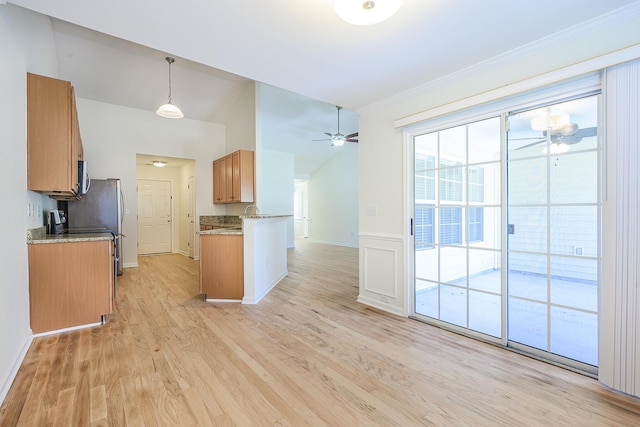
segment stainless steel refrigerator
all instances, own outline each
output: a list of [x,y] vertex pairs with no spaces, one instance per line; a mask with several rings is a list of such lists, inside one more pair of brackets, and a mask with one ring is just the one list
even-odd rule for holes
[[89,191],[78,201],[68,201],[67,210],[68,233],[93,232],[108,232],[114,235],[115,243],[115,253],[116,271],[118,275],[122,274],[122,223],[124,206],[120,179],[91,179]]

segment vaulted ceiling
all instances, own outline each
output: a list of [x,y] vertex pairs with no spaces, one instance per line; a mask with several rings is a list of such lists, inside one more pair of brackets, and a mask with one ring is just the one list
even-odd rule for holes
[[[336,125],[335,105],[346,107],[340,125],[344,134],[358,130],[355,111],[527,44],[601,16],[616,9],[638,2],[629,0],[540,0],[534,1],[488,0],[483,1],[407,0],[397,14],[386,21],[372,26],[356,26],[345,23],[335,13],[332,0],[280,0],[266,1],[244,0],[192,0],[188,1],[154,0],[112,0],[105,2],[78,0],[7,0],[11,3],[52,17],[60,77],[73,81],[79,97],[153,111],[167,99],[167,55],[175,57],[177,62],[172,66],[173,101],[182,108],[188,118],[225,123],[232,104],[243,86],[255,80],[273,87],[268,92],[277,104],[265,115],[279,132],[278,144],[290,143],[302,151],[313,151],[310,140],[324,137],[323,132],[333,132]],[[309,168],[295,172],[309,173]]]

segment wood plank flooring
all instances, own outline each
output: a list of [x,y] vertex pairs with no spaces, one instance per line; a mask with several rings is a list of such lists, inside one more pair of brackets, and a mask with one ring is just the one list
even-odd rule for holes
[[640,426],[640,401],[607,389],[596,380],[408,319],[388,315],[355,302],[358,291],[358,250],[299,241],[289,253],[289,275],[257,305],[205,303],[198,294],[198,263],[180,255],[139,257],[139,268],[126,269],[118,284],[117,310],[105,326],[35,339],[8,395],[0,409],[0,426],[305,426]]

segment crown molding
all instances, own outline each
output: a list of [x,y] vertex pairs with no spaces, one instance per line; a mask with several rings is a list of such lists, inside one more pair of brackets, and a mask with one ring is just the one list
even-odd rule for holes
[[628,21],[640,17],[640,1],[636,1],[628,5],[552,34],[510,50],[486,60],[425,83],[382,100],[357,110],[358,113],[366,113],[414,97],[418,94],[427,93],[437,88],[458,82],[487,71],[507,66],[512,62],[538,54],[549,49],[622,24]]

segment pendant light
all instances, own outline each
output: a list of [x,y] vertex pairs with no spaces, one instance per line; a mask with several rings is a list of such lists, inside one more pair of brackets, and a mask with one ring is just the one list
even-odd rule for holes
[[362,26],[375,24],[383,21],[389,18],[397,12],[402,5],[403,0],[334,0],[334,7],[338,16],[348,23]]
[[184,117],[184,116],[180,109],[171,102],[171,64],[176,60],[170,56],[165,58],[169,65],[169,85],[168,102],[160,106],[156,112],[159,116],[167,118],[180,118]]

